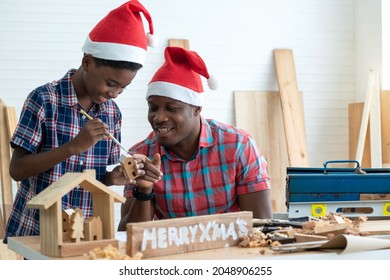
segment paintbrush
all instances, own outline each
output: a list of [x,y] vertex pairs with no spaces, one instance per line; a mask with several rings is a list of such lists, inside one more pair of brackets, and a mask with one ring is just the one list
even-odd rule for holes
[[[127,154],[127,151],[115,137],[110,134],[109,135],[108,137],[112,139],[114,143],[115,142],[118,146],[119,145],[122,150]],[[80,113],[81,113],[90,120],[94,119],[88,114],[88,113],[81,109],[80,108]]]

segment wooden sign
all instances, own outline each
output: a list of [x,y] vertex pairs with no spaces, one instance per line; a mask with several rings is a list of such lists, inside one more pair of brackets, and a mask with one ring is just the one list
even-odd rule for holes
[[127,224],[127,238],[126,253],[130,256],[134,256],[137,252],[141,252],[144,257],[151,257],[174,254],[178,254],[195,251],[235,246],[240,242],[240,237],[253,233],[252,211],[242,211],[242,212],[208,215],[192,217],[170,219]]

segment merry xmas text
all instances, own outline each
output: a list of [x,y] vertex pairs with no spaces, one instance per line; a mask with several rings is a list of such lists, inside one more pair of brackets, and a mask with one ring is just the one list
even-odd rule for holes
[[238,237],[244,236],[248,234],[248,230],[246,221],[239,218],[234,222],[230,222],[226,224],[222,223],[220,224],[214,221],[210,221],[205,224],[204,223],[200,223],[192,225],[176,227],[174,226],[146,229],[143,232],[143,237],[141,251],[145,251],[149,242],[152,249],[163,248],[167,248],[174,245],[179,246],[192,243],[199,242],[201,243],[211,241],[222,240],[224,241],[230,238],[235,241]]

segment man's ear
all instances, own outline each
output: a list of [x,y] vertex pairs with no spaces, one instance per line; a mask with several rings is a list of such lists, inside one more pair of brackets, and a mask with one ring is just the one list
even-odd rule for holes
[[202,110],[202,107],[196,106],[195,109],[194,114],[195,116],[199,116]]

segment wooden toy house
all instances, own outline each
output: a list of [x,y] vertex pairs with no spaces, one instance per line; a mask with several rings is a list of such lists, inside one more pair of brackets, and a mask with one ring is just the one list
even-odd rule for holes
[[137,172],[135,159],[130,155],[128,154],[121,154],[120,158],[119,160],[124,172],[125,176],[129,179],[135,179],[137,176]]
[[[125,198],[121,196],[102,183],[97,180],[95,170],[86,170],[81,173],[67,173],[43,191],[29,201],[26,205],[30,208],[38,208],[40,217],[41,254],[56,257],[65,257],[82,255],[98,247],[104,247],[110,244],[117,248],[119,242],[115,240],[114,217],[114,202],[125,203]],[[101,222],[102,235],[102,239],[98,240],[94,238],[87,238],[87,240],[78,242],[71,242],[64,237],[62,202],[62,197],[78,186],[92,193],[92,205],[93,217],[99,217],[99,225]],[[90,236],[90,229],[87,236]]]

